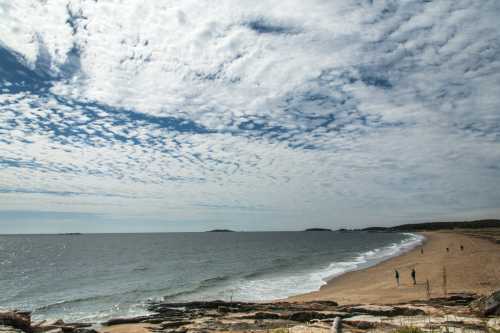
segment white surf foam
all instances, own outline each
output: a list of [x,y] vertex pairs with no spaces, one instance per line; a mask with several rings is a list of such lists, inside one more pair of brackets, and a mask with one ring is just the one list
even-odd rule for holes
[[407,237],[401,241],[385,247],[375,249],[362,253],[355,257],[346,261],[334,262],[319,270],[307,273],[267,278],[258,278],[250,280],[241,281],[230,289],[231,296],[236,300],[255,301],[282,299],[293,295],[310,292],[317,290],[329,280],[344,273],[365,268],[371,266],[395,256],[408,251],[422,244],[425,238],[424,236],[408,233],[404,233]]

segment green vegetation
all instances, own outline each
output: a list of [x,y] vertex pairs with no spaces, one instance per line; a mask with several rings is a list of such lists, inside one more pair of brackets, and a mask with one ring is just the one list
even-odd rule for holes
[[446,222],[432,222],[420,223],[408,224],[400,225],[392,227],[369,227],[360,230],[367,231],[413,231],[436,230],[468,229],[498,228],[500,227],[500,220],[491,219],[487,220],[466,221]]

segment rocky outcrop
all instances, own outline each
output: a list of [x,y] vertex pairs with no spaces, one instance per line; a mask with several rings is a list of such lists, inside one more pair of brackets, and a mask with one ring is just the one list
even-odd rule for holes
[[390,306],[374,305],[360,305],[362,306],[345,307],[341,310],[357,315],[361,314],[377,316],[385,316],[389,317],[400,316],[410,316],[423,315],[426,313],[422,310],[417,308],[405,307]]
[[264,320],[268,319],[270,320],[281,319],[281,318],[280,314],[271,312],[256,312],[256,313],[240,317],[243,319],[247,319]]
[[432,298],[428,300],[420,301],[414,301],[410,303],[423,303],[431,305],[446,306],[463,306],[468,305],[479,297],[477,294],[469,293],[459,293],[455,294],[450,294],[446,297],[440,297]]
[[141,317],[122,319],[115,319],[104,324],[109,325],[131,323],[156,323],[160,325],[160,331],[174,333],[174,329],[178,331],[186,328],[190,331],[214,331],[227,330],[231,331],[246,330],[258,330],[292,326],[302,323],[319,323],[332,325],[335,319],[348,318],[358,316],[356,321],[347,321],[346,324],[354,328],[365,328],[372,327],[376,324],[359,319],[360,315],[370,316],[374,318],[378,316],[390,317],[405,316],[416,316],[426,314],[423,310],[413,306],[383,306],[373,305],[339,306],[335,301],[319,301],[300,303],[283,302],[261,303],[215,301],[203,302],[170,303],[166,302],[151,303],[147,309],[155,313],[147,318]]
[[[329,318],[328,316],[320,312],[312,311],[302,311],[298,312],[294,312],[289,315],[288,319],[292,321],[301,322],[309,322],[316,319],[320,320],[323,319]],[[335,318],[335,316],[331,316],[330,318]]]
[[214,310],[220,313],[227,313],[236,312],[240,313],[262,311],[290,311],[294,310],[299,311],[320,311],[332,309],[339,305],[333,301],[319,301],[300,303],[279,302],[267,303],[230,302],[217,300],[215,301],[178,302],[174,303],[162,302],[156,303],[152,303],[148,306],[148,310],[157,313],[172,315],[181,315],[186,312],[204,311],[209,310]]
[[0,311],[0,325],[9,326],[13,328],[21,330],[24,332],[30,333],[32,332],[31,323],[31,315],[29,312],[21,311],[13,310],[15,311]]
[[1,328],[0,333],[21,331],[27,333],[96,333],[98,332],[90,328],[93,324],[85,323],[66,323],[62,320],[45,320],[34,323],[31,322],[31,313],[24,311],[0,311],[0,324]]
[[[322,301],[299,303],[283,302],[260,303],[215,301],[178,303],[158,302],[150,303],[147,309],[153,312],[149,315],[129,318],[116,318],[103,323],[104,329],[116,330],[125,329],[131,332],[138,327],[146,327],[156,333],[194,333],[228,331],[234,332],[251,331],[267,331],[289,327],[288,333],[318,333],[326,330],[349,333],[358,333],[371,330],[392,331],[398,327],[405,325],[415,326],[425,330],[438,330],[443,327],[455,327],[461,330],[465,329],[480,333],[486,332],[488,327],[499,327],[498,321],[488,321],[488,325],[467,307],[474,295],[451,295],[451,297],[419,301],[409,304],[385,305],[339,305],[332,301]],[[31,323],[29,313],[11,311],[2,313],[3,319],[9,319],[9,330],[0,330],[0,333],[96,333],[89,324],[67,323],[61,320]],[[498,308],[498,293],[471,303],[481,308],[482,313],[495,314]],[[116,328],[105,326],[124,325]],[[23,326],[23,331],[16,328]],[[333,328],[336,321],[337,327]]]
[[484,317],[492,316],[496,316],[500,315],[500,289],[499,291],[494,292],[488,296],[482,297],[476,300],[470,304],[472,310],[478,314]]
[[86,323],[66,323],[62,320],[48,320],[32,324],[32,329],[34,333],[54,333],[58,332],[69,333],[91,333],[96,330],[91,329],[92,324]]

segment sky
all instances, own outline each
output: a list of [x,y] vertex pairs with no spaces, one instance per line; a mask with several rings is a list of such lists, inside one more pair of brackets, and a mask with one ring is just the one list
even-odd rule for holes
[[350,228],[441,220],[462,220],[500,217],[500,2],[495,0],[416,0],[204,1],[0,0],[0,233],[200,231],[216,228],[243,230],[294,230],[310,227]]

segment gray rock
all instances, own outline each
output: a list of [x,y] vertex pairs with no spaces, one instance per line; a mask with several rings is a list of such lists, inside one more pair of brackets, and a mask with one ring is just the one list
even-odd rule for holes
[[118,325],[123,324],[140,323],[146,320],[150,320],[153,318],[150,316],[137,316],[139,317],[123,318],[119,318],[111,319],[103,323],[102,324],[102,325],[107,326]]
[[471,307],[473,311],[484,317],[491,316],[495,316],[500,315],[500,290],[499,290],[492,293],[491,295],[479,298],[479,299],[471,303]]
[[415,308],[405,307],[398,307],[378,305],[364,305],[360,306],[349,307],[345,309],[348,312],[358,314],[364,314],[376,316],[386,316],[390,317],[399,316],[409,316],[424,315],[425,313],[423,310]]

